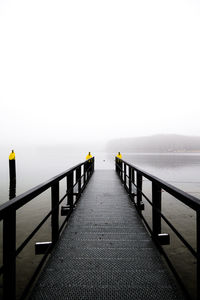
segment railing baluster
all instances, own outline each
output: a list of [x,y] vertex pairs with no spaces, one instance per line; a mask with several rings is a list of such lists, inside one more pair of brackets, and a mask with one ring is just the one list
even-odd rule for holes
[[68,197],[68,205],[70,205],[70,208],[73,208],[73,184],[74,180],[73,179],[73,172],[70,172],[67,176],[67,181]]
[[88,161],[86,164],[86,169],[87,177],[86,181],[88,184],[89,178],[89,169],[90,163]]
[[123,169],[122,171],[123,165],[121,160],[119,160],[120,172],[120,176],[122,183],[123,181]]
[[91,167],[90,169],[91,165],[91,159],[90,159],[87,164],[87,175],[88,181],[91,175]]
[[51,206],[53,211],[52,214],[52,243],[54,243],[58,240],[59,236],[59,201],[59,182],[58,180],[51,188]]
[[138,171],[137,174],[137,205],[139,209],[142,201],[142,176]]
[[3,299],[15,299],[16,295],[16,262],[15,258],[16,244],[16,211],[10,208],[4,217],[3,226],[3,263],[4,267],[3,280]]
[[78,194],[80,197],[81,189],[81,166],[77,168],[76,171],[76,181],[78,182],[77,186],[78,184]]
[[85,186],[87,178],[86,175],[87,177],[87,163],[85,163],[83,167],[84,177],[84,186]]
[[126,189],[126,164],[124,162],[124,185]]
[[94,173],[95,163],[95,158],[93,156],[93,171]]
[[133,193],[134,191],[135,177],[135,172],[133,168],[131,168],[131,176],[133,188]]
[[132,192],[132,175],[131,168],[129,165],[129,194],[133,193]]
[[161,211],[161,188],[157,184],[153,182],[152,185],[152,202],[153,206],[152,211],[152,224],[153,236],[156,237],[161,233],[161,216],[159,212],[157,210]]

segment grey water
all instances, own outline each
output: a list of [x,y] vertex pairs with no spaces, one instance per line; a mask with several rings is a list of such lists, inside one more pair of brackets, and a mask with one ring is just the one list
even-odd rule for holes
[[[169,153],[163,154],[159,153],[155,154],[141,153],[136,154],[130,153],[123,153],[123,159],[144,170],[180,188],[196,197],[200,198],[200,154],[188,153]],[[61,149],[44,149],[36,148],[34,149],[29,149],[19,150],[16,154],[17,181],[16,194],[19,195],[31,188],[69,168],[76,164],[84,161],[87,153],[68,153]],[[6,148],[4,151],[0,151],[0,204],[1,204],[9,200],[9,176],[8,159],[9,153]],[[99,152],[100,153],[93,153],[96,159],[95,164],[95,169],[114,169],[114,160],[115,154]]]
[[[123,153],[123,159],[144,170],[162,179],[196,197],[200,199],[200,153],[166,153],[161,154]],[[31,149],[18,149],[15,151],[16,155],[16,169],[17,173],[16,196],[79,163],[84,161],[87,154],[82,152],[68,153],[64,149],[46,148],[43,149],[39,148]],[[168,194],[164,192],[162,194],[162,209],[165,214],[191,245],[196,249],[196,217],[194,212]],[[195,298],[195,269],[196,263],[194,259],[190,254],[178,240],[168,226],[163,222],[161,231],[169,233],[171,238],[170,245],[164,247],[173,263],[181,274],[181,277],[194,300]],[[40,196],[34,199],[28,204],[17,211],[17,247],[26,238],[47,213],[50,208],[50,191],[46,191]],[[41,256],[34,257],[34,243],[40,241],[47,241],[51,239],[50,228],[50,220],[42,228],[42,230],[33,238],[31,242],[22,252],[17,259],[17,291],[19,296],[37,264],[41,260]],[[0,205],[9,200],[9,181],[8,158],[9,154],[7,149],[0,150]],[[95,160],[95,169],[114,169],[114,162],[115,154],[99,152],[94,152]],[[143,198],[145,209],[143,213],[151,227],[151,208]],[[144,179],[143,184],[144,191],[149,198],[151,198],[151,183]],[[60,196],[64,195],[66,188],[66,183],[63,179],[60,184]],[[0,262],[2,262],[2,249],[0,249]],[[2,246],[2,235],[1,233],[0,243]],[[0,222],[1,228],[2,232],[2,222]]]

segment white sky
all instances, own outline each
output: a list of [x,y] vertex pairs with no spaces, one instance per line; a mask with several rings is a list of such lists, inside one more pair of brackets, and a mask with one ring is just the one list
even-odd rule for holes
[[0,134],[1,144],[30,143],[63,143],[71,141],[86,141],[90,139],[101,141],[119,137],[128,137],[161,133],[174,133],[194,135],[200,135],[200,0],[145,0],[117,1],[103,0],[99,1],[55,0],[13,0],[0,0]]

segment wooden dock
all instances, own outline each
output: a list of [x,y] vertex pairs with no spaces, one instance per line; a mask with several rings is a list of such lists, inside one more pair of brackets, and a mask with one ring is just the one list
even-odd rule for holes
[[61,237],[57,243],[30,296],[31,300],[46,299],[68,299],[72,300],[85,299],[89,300],[108,299],[119,300],[133,299],[176,300],[185,299],[180,290],[175,282],[174,278],[163,262],[161,255],[155,246],[145,228],[134,206],[114,170],[96,170],[70,218],[66,227]]

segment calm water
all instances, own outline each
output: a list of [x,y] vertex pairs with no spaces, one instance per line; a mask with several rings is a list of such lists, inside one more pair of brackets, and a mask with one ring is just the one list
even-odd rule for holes
[[[197,197],[200,198],[200,154],[123,154],[123,159],[139,167]],[[18,195],[63,171],[84,160],[87,153],[75,154],[69,154],[61,149],[57,150],[53,149],[16,150],[17,184],[16,193]],[[164,213],[169,219],[191,244],[195,249],[196,245],[195,213],[186,207],[181,203],[163,191],[162,198],[162,208]],[[35,227],[39,221],[43,218],[50,208],[50,191],[47,191],[17,212],[17,247],[24,239]],[[170,234],[171,241],[170,246],[164,246],[172,261],[178,270],[187,287],[194,296],[195,282],[194,278],[195,270],[195,261],[173,234],[166,224],[162,223],[162,231]],[[41,256],[34,257],[34,243],[40,241],[46,241],[50,240],[50,223],[46,223],[37,235],[19,256],[17,260],[17,275],[18,295],[20,293],[35,267],[40,260]],[[0,204],[8,200],[8,156],[9,154],[7,150],[1,150],[0,155]],[[92,153],[96,159],[96,169],[114,168],[114,154],[98,153]],[[151,227],[151,210],[144,198],[145,208],[144,214]],[[144,179],[143,184],[144,190],[148,197],[151,198],[151,183]],[[65,193],[65,179],[60,184],[60,197]],[[2,243],[2,237],[0,242]]]
[[[123,159],[159,177],[193,195],[200,198],[200,154],[123,154]],[[60,150],[47,150],[35,149],[29,150],[19,150],[16,154],[17,182],[17,187],[16,191],[17,195],[22,193],[48,179],[78,163],[84,161],[86,155],[85,153],[77,154],[70,154]],[[3,203],[8,200],[9,191],[8,193],[9,180],[8,157],[9,153],[5,150],[0,152],[0,203]],[[100,153],[93,153],[96,158],[96,169],[114,168],[114,154]]]

